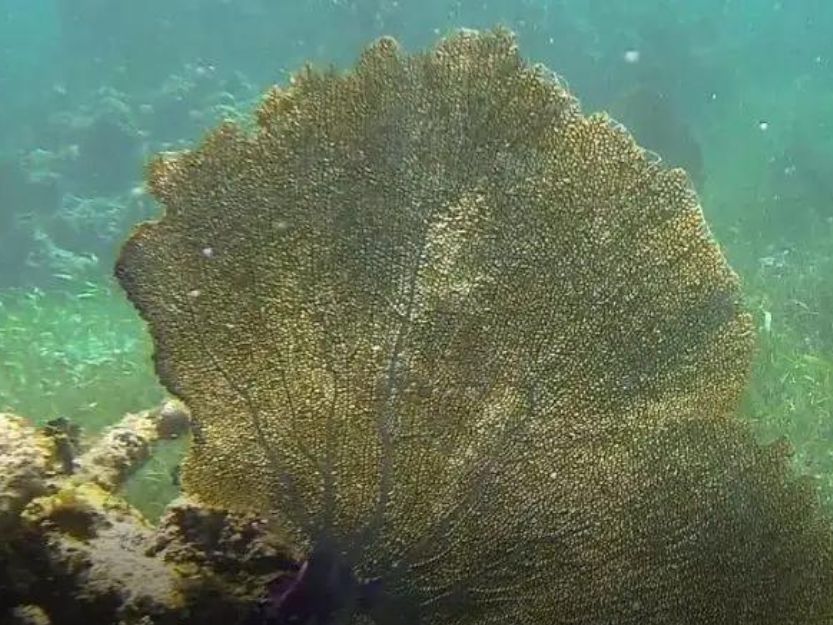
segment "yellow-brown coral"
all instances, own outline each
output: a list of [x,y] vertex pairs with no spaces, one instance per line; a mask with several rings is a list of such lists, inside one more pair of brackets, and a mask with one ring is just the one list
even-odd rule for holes
[[575,101],[545,69],[524,64],[509,34],[458,33],[427,53],[407,56],[388,38],[370,46],[351,73],[302,71],[287,90],[273,89],[258,110],[255,134],[226,123],[193,152],[155,160],[150,171],[150,188],[167,207],[163,220],[139,227],[122,251],[116,274],[155,335],[159,377],[191,410],[199,431],[185,467],[185,488],[208,502],[269,514],[300,547],[332,540],[359,578],[382,578],[386,589],[401,599],[405,617],[423,623],[820,623],[830,614],[831,538],[808,493],[788,481],[783,450],[758,448],[731,415],[746,378],[752,339],[750,319],[740,308],[736,280],[706,229],[696,197],[681,170],[666,171],[648,158],[625,131],[603,116],[583,117]]
[[31,499],[47,492],[49,479],[53,476],[58,466],[55,457],[55,447],[53,441],[20,417],[6,413],[0,413],[0,535],[6,534],[17,522],[17,516]]

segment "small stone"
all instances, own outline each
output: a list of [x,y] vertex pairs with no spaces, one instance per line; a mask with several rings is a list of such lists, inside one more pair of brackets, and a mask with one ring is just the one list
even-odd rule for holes
[[174,439],[186,433],[190,424],[190,416],[186,407],[180,402],[176,400],[165,401],[159,411],[157,422],[157,430],[158,434],[161,439]]

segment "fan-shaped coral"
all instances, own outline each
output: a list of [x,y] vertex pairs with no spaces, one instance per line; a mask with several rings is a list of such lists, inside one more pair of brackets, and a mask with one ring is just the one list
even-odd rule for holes
[[[818,623],[830,615],[831,537],[807,490],[790,483],[782,448],[758,448],[732,416],[747,373],[752,337],[750,318],[740,309],[737,282],[712,240],[685,174],[653,163],[624,130],[603,116],[583,117],[574,99],[547,70],[523,62],[509,33],[458,33],[424,54],[405,55],[390,38],[371,45],[351,72],[303,70],[288,88],[272,90],[259,108],[255,132],[224,124],[191,153],[157,158],[150,169],[150,187],[167,209],[161,221],[139,227],[122,250],[116,274],[155,335],[157,369],[164,384],[187,403],[200,427],[184,471],[185,489],[208,502],[267,514],[311,560],[277,602],[309,583],[330,602],[324,615],[301,610],[292,614],[336,622],[503,623]],[[309,570],[337,575],[318,583]]]

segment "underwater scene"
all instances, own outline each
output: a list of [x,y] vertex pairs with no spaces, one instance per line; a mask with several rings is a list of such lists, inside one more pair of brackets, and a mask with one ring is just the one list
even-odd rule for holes
[[833,625],[833,2],[826,0],[161,0],[0,0],[0,625]]

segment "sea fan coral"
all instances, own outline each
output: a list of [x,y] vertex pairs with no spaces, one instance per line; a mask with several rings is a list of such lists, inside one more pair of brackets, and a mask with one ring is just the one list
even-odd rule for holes
[[207,502],[267,515],[306,557],[302,568],[273,588],[278,621],[468,624],[822,623],[831,612],[831,539],[810,491],[791,482],[783,447],[760,448],[732,415],[749,370],[752,324],[740,305],[737,282],[708,231],[684,172],[660,167],[606,116],[584,117],[574,99],[545,68],[525,64],[508,32],[473,33],[466,30],[422,54],[405,55],[390,38],[371,45],[349,73],[305,69],[285,89],[273,88],[259,108],[254,132],[225,123],[192,152],[159,157],[150,167],[150,188],[167,208],[162,220],[139,227],[123,248],[115,273],[154,333],[157,371],[167,388],[186,402],[199,429],[183,472],[185,490]]

